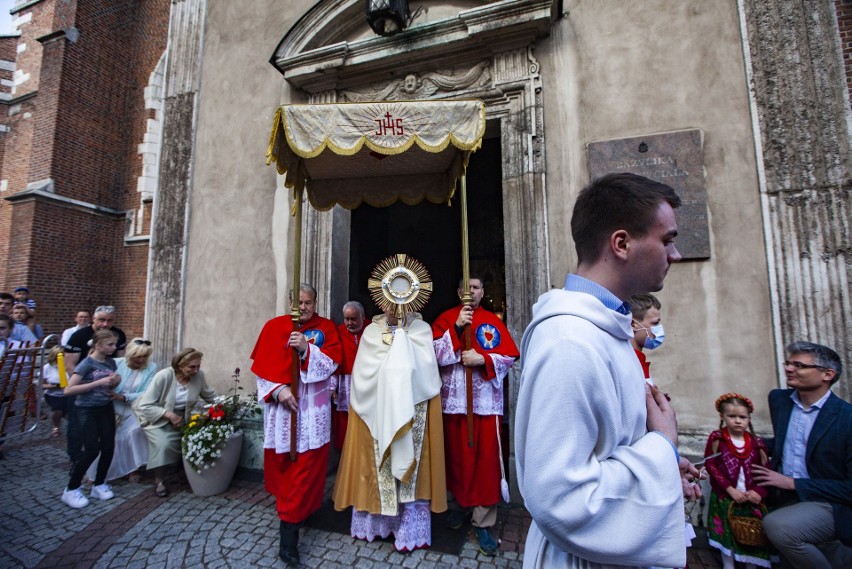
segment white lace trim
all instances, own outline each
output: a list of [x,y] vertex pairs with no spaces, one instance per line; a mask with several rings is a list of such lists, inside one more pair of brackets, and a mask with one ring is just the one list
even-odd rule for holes
[[[302,369],[300,377],[299,410],[297,421],[297,437],[296,450],[300,453],[319,448],[330,442],[331,422],[331,408],[328,389],[329,377],[336,369],[336,364],[315,345],[309,344],[310,355],[306,372]],[[263,411],[264,421],[264,448],[273,449],[280,454],[290,452],[290,424],[291,414],[289,408],[279,402],[266,402],[264,398],[281,385],[261,378],[257,378],[257,390]]]
[[[465,367],[459,363],[461,351],[453,351],[450,332],[446,331],[443,336],[433,342],[442,380],[442,412],[448,414],[465,414],[467,410]],[[474,413],[478,415],[503,415],[503,381],[516,358],[495,354],[487,354],[493,361],[496,377],[489,381],[484,378],[481,368],[474,368],[472,375]]]
[[415,502],[401,504],[401,512],[396,515],[389,516],[353,510],[350,536],[372,542],[376,537],[387,538],[392,532],[395,537],[394,545],[397,550],[413,550],[417,548],[427,547],[431,545],[431,515],[429,501],[420,500]]
[[346,412],[349,410],[349,405],[351,386],[351,374],[337,374],[332,376],[330,387],[330,391],[337,393],[336,407],[337,411]]
[[[770,560],[739,553],[733,553],[734,560],[741,563],[750,563],[757,566],[771,568],[773,562],[777,563],[779,560],[778,556],[773,555]],[[708,543],[711,547],[715,548],[727,556],[732,556],[732,551],[718,542],[709,538]]]

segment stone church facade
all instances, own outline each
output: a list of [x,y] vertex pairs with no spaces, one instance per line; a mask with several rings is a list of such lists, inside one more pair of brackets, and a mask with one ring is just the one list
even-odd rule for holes
[[[783,345],[798,338],[833,345],[851,365],[850,230],[850,4],[838,1],[587,2],[548,0],[463,0],[411,2],[424,8],[406,32],[387,38],[375,35],[365,22],[361,0],[217,2],[194,0],[61,3],[43,0],[17,3],[20,37],[0,38],[1,74],[12,68],[14,91],[4,98],[0,218],[0,289],[27,282],[45,306],[68,308],[67,314],[45,310],[44,320],[58,331],[78,306],[109,302],[119,306],[121,327],[151,337],[162,355],[191,344],[204,352],[208,377],[224,385],[234,367],[249,368],[248,355],[263,321],[287,310],[292,251],[291,194],[264,158],[273,114],[278,104],[420,99],[478,98],[485,101],[493,159],[484,168],[496,176],[498,211],[481,220],[503,244],[504,258],[490,265],[511,332],[519,341],[537,296],[562,282],[575,263],[568,227],[573,200],[591,174],[590,144],[697,132],[701,163],[691,174],[702,182],[707,253],[673,266],[661,297],[667,333],[666,346],[652,355],[654,376],[676,402],[682,429],[698,444],[716,424],[711,402],[721,393],[736,389],[758,400],[780,383]],[[335,317],[352,292],[357,237],[365,226],[358,212],[339,209],[321,213],[305,208],[302,278],[319,288],[319,313]],[[766,406],[759,406],[757,430],[768,427]],[[850,398],[848,373],[836,390]],[[450,277],[436,285],[456,288]]]

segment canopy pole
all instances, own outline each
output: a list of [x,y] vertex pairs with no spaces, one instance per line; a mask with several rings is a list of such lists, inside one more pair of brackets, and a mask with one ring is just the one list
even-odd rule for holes
[[[462,249],[462,305],[471,306],[471,297],[469,283],[470,279],[469,256],[469,242],[466,185],[466,171],[460,177],[461,227]],[[465,365],[466,404],[467,412],[467,431],[469,448],[474,448],[473,423],[473,401],[472,368]],[[470,350],[472,345],[471,326],[467,325],[464,330],[464,350]]]
[[[304,185],[298,185],[294,190],[294,202],[293,215],[295,223],[293,261],[293,297],[291,301],[291,308],[292,330],[296,333],[300,328],[300,310],[299,306],[300,288],[301,256],[302,212]],[[292,355],[291,374],[291,391],[298,409],[300,385],[300,360],[298,351],[294,346]],[[291,422],[290,439],[290,461],[296,461],[297,451],[297,428],[298,412],[291,409],[290,416]]]

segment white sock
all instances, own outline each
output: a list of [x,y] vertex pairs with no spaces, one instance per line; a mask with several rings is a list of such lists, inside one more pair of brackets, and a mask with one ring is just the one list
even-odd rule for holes
[[722,553],[722,559],[723,569],[735,569],[735,566],[733,556]]

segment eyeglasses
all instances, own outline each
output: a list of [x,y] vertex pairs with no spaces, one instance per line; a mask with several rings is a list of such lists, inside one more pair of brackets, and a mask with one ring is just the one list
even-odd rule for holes
[[811,364],[807,364],[797,361],[784,361],[782,366],[786,367],[790,366],[795,368],[796,370],[811,369],[830,369],[823,366]]
[[134,339],[132,342],[137,345],[144,345],[149,346],[152,344],[151,341],[146,340]]

